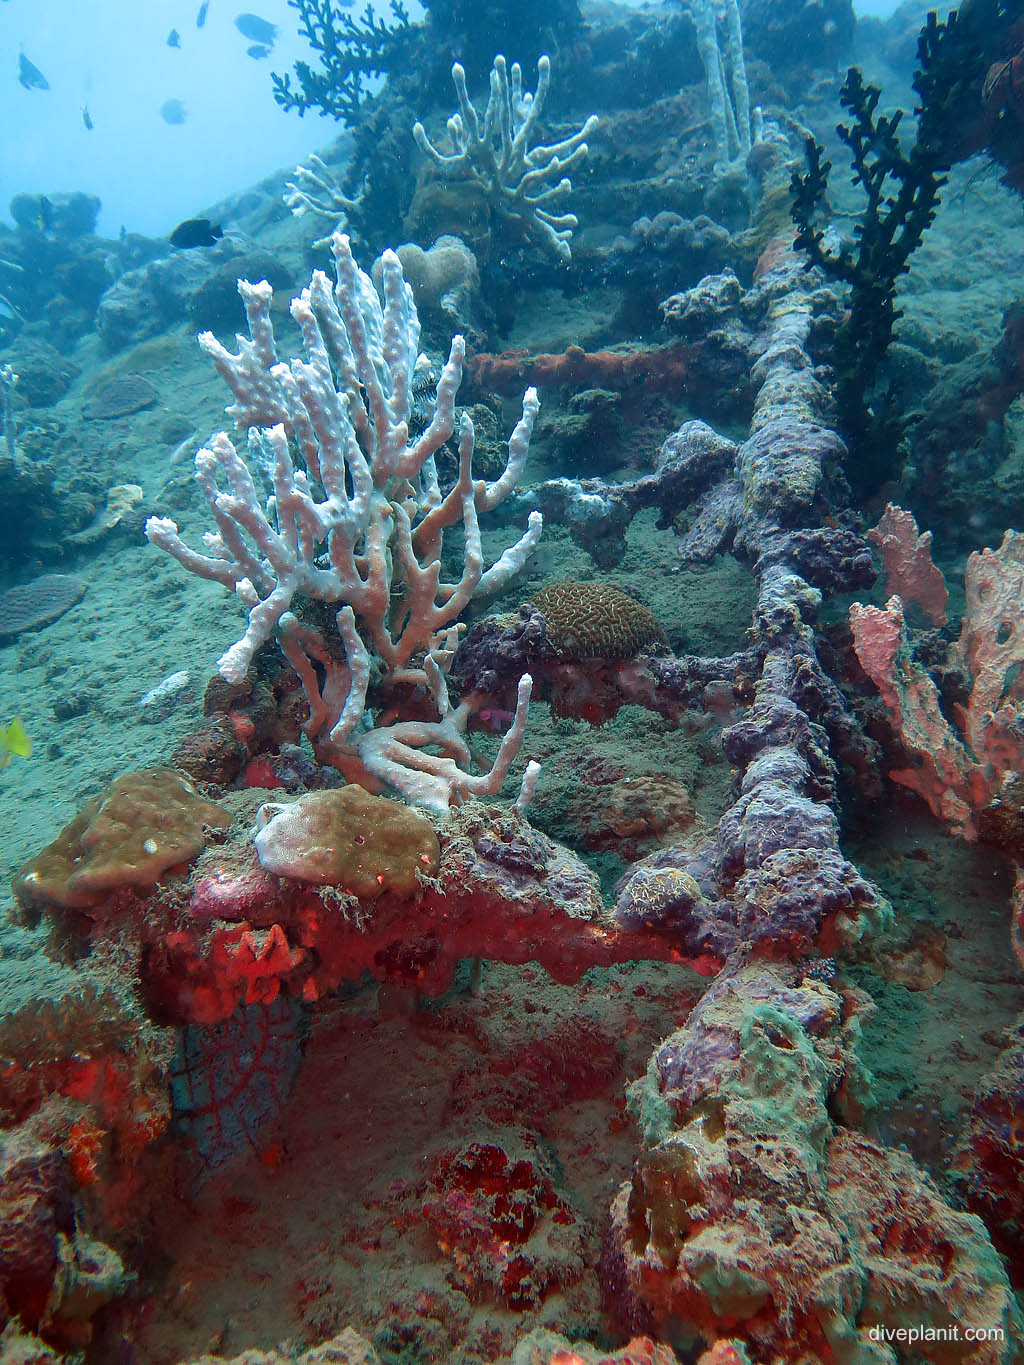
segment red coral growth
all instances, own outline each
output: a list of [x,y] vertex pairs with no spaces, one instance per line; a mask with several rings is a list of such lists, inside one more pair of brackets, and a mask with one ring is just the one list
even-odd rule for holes
[[246,924],[213,930],[204,940],[189,931],[169,932],[150,955],[147,977],[151,998],[166,1017],[211,1025],[229,1017],[240,1004],[272,1003],[290,978],[306,963],[309,955],[302,946],[290,944],[284,929],[278,922],[263,931]]
[[303,948],[291,948],[282,926],[275,923],[266,932],[243,930],[236,942],[232,943],[228,935],[222,936],[214,948],[213,961],[222,980],[237,980],[243,987],[241,1004],[272,1003],[281,989],[281,981],[303,963],[308,955]]
[[471,1142],[439,1158],[431,1183],[432,1191],[424,1205],[424,1214],[442,1252],[452,1260],[456,1281],[474,1302],[497,1301],[518,1310],[540,1303],[554,1288],[576,1282],[582,1273],[582,1232],[575,1212],[556,1192],[552,1180],[537,1154],[512,1156],[496,1143]]
[[932,532],[920,534],[912,513],[890,503],[877,526],[868,532],[868,540],[880,550],[887,575],[888,593],[898,595],[904,604],[917,603],[934,626],[945,624],[948,595],[943,575],[931,559]]
[[1008,530],[998,551],[987,550],[969,556],[965,575],[966,605],[960,637],[950,652],[971,679],[970,697],[955,729],[945,715],[936,685],[909,648],[900,597],[891,597],[884,610],[855,603],[849,611],[857,658],[876,686],[914,766],[890,772],[891,779],[921,794],[932,811],[966,839],[977,838],[977,817],[1024,766],[1024,640],[1019,605],[1024,595],[1024,535]]
[[[144,1065],[134,1064],[131,1058],[107,1056],[80,1060],[65,1068],[58,1083],[60,1093],[87,1105],[91,1119],[83,1119],[71,1130],[79,1129],[77,1139],[68,1147],[74,1157],[77,1150],[77,1165],[84,1184],[101,1176],[94,1168],[100,1153],[108,1151],[118,1163],[134,1163],[166,1130],[169,1120],[169,1107],[161,1078]],[[112,1147],[104,1141],[108,1133],[112,1139]],[[109,1168],[102,1175],[111,1176]]]
[[84,1187],[98,1183],[100,1160],[108,1134],[94,1123],[81,1119],[72,1124],[65,1143],[65,1151],[68,1158],[70,1171],[77,1186]]
[[[76,1227],[66,1230],[58,1210],[75,1195],[83,1229],[124,1228],[134,1237],[146,1223],[168,1164],[158,1141],[169,1127],[170,1105],[163,1066],[170,1050],[172,1039],[146,1022],[140,1012],[114,1021],[103,1012],[117,1009],[116,996],[89,991],[84,979],[80,997],[54,996],[55,1006],[73,998],[79,1008],[67,1010],[65,1032],[53,1028],[46,1009],[35,1012],[35,1026],[9,1032],[4,1045],[10,1061],[0,1071],[0,1105],[4,1129],[18,1125],[8,1136],[0,1136],[0,1187],[4,1184],[4,1153],[29,1142],[50,1177],[50,1200],[58,1230],[67,1236],[59,1245],[59,1290],[48,1310],[59,1301],[63,1332],[71,1336],[87,1327],[105,1271],[94,1276],[86,1243],[77,1241]],[[6,1207],[0,1188],[0,1221],[15,1237],[22,1212]],[[0,1282],[0,1323],[4,1293]],[[46,1339],[54,1338],[50,1322]]]

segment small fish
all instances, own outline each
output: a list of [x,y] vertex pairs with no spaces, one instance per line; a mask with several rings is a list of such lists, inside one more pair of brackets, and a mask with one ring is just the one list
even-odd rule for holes
[[27,90],[31,89],[50,90],[50,84],[40,69],[21,53],[19,57],[19,83]]
[[202,0],[197,16],[196,23],[197,29],[201,29],[205,23],[209,6],[209,0]]
[[46,234],[52,230],[54,214],[52,203],[45,195],[39,195],[39,208],[36,221],[36,225],[41,233]]
[[15,718],[5,727],[0,727],[0,770],[5,769],[13,756],[28,758],[32,752],[32,743],[20,719]]
[[89,112],[87,105],[83,105],[81,111],[83,124],[86,130],[93,130],[94,126],[93,121]]
[[166,42],[167,46],[174,48],[180,48],[181,42],[180,35],[177,30],[172,28],[167,38]]
[[257,15],[247,12],[237,16],[235,20],[235,26],[242,35],[257,44],[272,47],[275,43],[278,31],[277,26]]
[[247,55],[255,59],[260,59],[269,56],[271,51],[270,47],[258,44],[253,44],[247,48]]
[[168,125],[182,125],[186,120],[186,111],[183,102],[179,99],[169,99],[160,107],[160,115]]
[[220,225],[212,225],[208,218],[194,218],[182,222],[172,232],[169,237],[171,245],[182,249],[211,246],[224,235]]

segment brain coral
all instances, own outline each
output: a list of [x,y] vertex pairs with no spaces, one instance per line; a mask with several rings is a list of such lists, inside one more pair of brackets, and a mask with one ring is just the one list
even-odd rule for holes
[[549,640],[558,655],[565,659],[600,658],[618,660],[633,658],[640,653],[663,653],[668,651],[668,642],[660,622],[646,607],[620,590],[605,584],[568,581],[550,585],[537,591],[529,601],[545,616]]
[[223,808],[202,798],[188,780],[172,768],[163,767],[127,773],[118,778],[88,804],[62,832],[21,870],[12,884],[16,895],[23,903],[43,902],[76,909],[100,905],[106,893],[122,885],[150,886],[169,868],[192,861],[205,844],[204,827],[228,828],[233,820]]

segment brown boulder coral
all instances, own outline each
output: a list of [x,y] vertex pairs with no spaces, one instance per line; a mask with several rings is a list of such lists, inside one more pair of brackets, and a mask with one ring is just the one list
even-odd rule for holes
[[678,843],[697,824],[697,832],[703,828],[694,810],[688,790],[681,784],[667,777],[658,775],[642,775],[617,781],[597,793],[588,787],[573,801],[569,809],[569,816],[589,850],[613,850],[625,861],[632,862],[653,849]]
[[113,782],[72,820],[56,838],[22,868],[12,883],[14,894],[23,905],[42,903],[80,909],[99,905],[107,893],[122,886],[150,886],[170,869],[192,861],[205,846],[205,828],[227,829],[233,818],[223,808],[203,798],[186,778],[172,768],[158,767],[124,774]]
[[350,785],[342,789],[308,793],[287,804],[267,803],[260,809],[255,843],[261,866],[272,873],[318,884],[343,887],[359,899],[375,899],[387,890],[404,899],[420,891],[420,875],[433,876],[441,860],[438,839],[428,819],[396,801],[371,795],[359,786]]

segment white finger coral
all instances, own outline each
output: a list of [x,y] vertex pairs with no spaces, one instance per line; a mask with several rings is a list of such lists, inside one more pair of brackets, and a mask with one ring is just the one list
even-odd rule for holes
[[[511,494],[525,464],[538,403],[535,389],[527,389],[503,474],[492,484],[472,477],[473,423],[461,418],[458,480],[445,495],[440,489],[434,455],[452,434],[464,355],[463,338],[455,336],[437,386],[432,419],[417,437],[410,434],[414,381],[423,366],[415,304],[395,253],[383,256],[383,306],[369,277],[355,264],[347,237],[335,233],[336,287],[319,270],[290,308],[303,336],[304,358],[278,362],[270,314],[271,286],[239,282],[251,332],[232,355],[207,331],[199,341],[236,397],[228,412],[248,435],[252,456],[270,465],[273,493],[264,503],[248,463],[223,431],[195,455],[196,477],[218,528],[204,537],[205,553],[185,545],[173,520],[150,517],[145,533],[191,572],[229,587],[248,609],[248,629],[221,657],[219,671],[231,683],[243,679],[258,649],[276,635],[302,681],[311,709],[306,729],[319,757],[374,793],[394,788],[412,803],[441,811],[466,796],[497,792],[521,743],[532,684],[523,677],[515,718],[490,772],[473,776],[465,736],[469,706],[450,706],[446,682],[457,618],[478,591],[495,592],[520,570],[540,537],[541,517],[534,512],[522,537],[485,570],[478,518]],[[386,724],[376,725],[367,695],[374,675],[378,697],[420,688],[432,698],[437,720],[405,719],[390,705]],[[464,530],[462,574],[454,581],[442,580],[443,531],[459,522]],[[292,610],[298,599],[314,599],[336,608],[337,636],[307,622]]]
[[521,68],[516,62],[509,73],[504,56],[495,56],[490,77],[490,92],[482,123],[468,95],[464,68],[457,62],[451,69],[460,109],[448,120],[447,129],[454,151],[446,154],[433,145],[419,121],[412,131],[419,147],[447,177],[477,181],[498,217],[517,223],[524,236],[533,238],[564,261],[571,259],[570,240],[579,220],[571,213],[554,213],[549,210],[572,191],[567,172],[587,157],[586,140],[599,121],[593,114],[576,133],[553,144],[531,146],[550,86],[550,60],[545,54],[539,58],[537,92],[523,92]]

